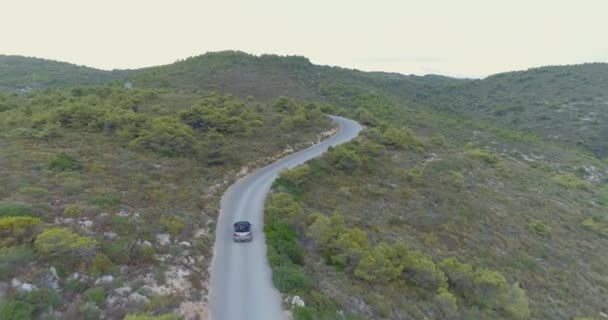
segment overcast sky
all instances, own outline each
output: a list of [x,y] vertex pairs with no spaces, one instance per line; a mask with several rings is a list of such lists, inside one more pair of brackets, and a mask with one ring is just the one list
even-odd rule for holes
[[213,51],[231,49],[256,54],[269,53],[307,56],[315,64],[334,65],[370,71],[388,71],[409,74],[438,74],[476,77],[537,66],[589,62],[608,62],[608,1],[604,0],[314,0],[224,0],[218,1],[188,0],[0,0],[0,54],[14,54],[48,58],[105,69],[134,68],[171,63],[178,59]]

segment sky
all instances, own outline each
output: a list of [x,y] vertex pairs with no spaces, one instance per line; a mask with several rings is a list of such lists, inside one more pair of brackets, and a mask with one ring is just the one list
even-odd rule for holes
[[496,73],[546,65],[608,62],[608,17],[608,0],[322,0],[220,0],[0,0],[0,54],[26,55],[63,61],[104,69],[123,69],[168,64],[177,60],[211,51],[238,50],[254,54],[305,55],[315,64],[340,66],[368,71],[383,71],[407,74],[438,74],[460,77],[482,77]]

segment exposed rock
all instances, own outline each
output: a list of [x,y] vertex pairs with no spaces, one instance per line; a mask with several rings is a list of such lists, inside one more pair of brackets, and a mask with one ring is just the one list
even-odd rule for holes
[[11,287],[16,288],[20,286],[21,286],[22,282],[16,278],[13,278],[11,281]]
[[60,279],[58,275],[55,267],[51,266],[49,269],[49,271],[54,278],[58,280]]
[[191,243],[187,241],[183,241],[179,243],[181,244],[180,245],[187,247],[191,247]]
[[128,302],[134,304],[144,304],[150,301],[149,300],[147,297],[135,292],[136,293],[132,293],[128,298]]
[[600,312],[600,316],[604,318],[608,318],[608,314],[604,313],[605,312]]
[[95,283],[96,285],[101,284],[110,284],[114,281],[114,277],[111,275],[105,275],[95,281]]
[[87,228],[89,228],[93,226],[93,221],[86,219],[84,220],[82,220],[78,221],[79,226]]
[[117,238],[119,236],[116,233],[112,232],[104,232],[103,236],[108,239],[113,240]]
[[38,288],[34,285],[29,283],[23,283],[16,289],[19,291],[26,292],[30,292]]
[[141,240],[141,245],[147,247],[152,247],[152,243],[146,240],[142,241]]
[[294,296],[291,301],[292,308],[297,306],[298,307],[305,307],[305,302],[298,296]]
[[169,234],[157,234],[156,237],[156,239],[159,245],[163,246],[170,245],[171,243],[171,238]]
[[132,291],[132,288],[128,287],[122,287],[114,290],[117,294],[121,296],[125,296],[129,295]]

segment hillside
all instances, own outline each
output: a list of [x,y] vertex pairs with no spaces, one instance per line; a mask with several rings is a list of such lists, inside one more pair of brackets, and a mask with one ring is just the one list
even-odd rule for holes
[[283,99],[281,108],[251,100],[243,100],[227,95],[184,94],[169,90],[130,90],[108,87],[90,87],[38,91],[25,95],[0,95],[0,101],[9,108],[0,112],[0,252],[0,319],[122,319],[129,313],[160,314],[178,312],[189,317],[204,317],[209,266],[220,197],[224,189],[245,169],[249,170],[266,163],[286,152],[306,146],[333,126],[316,105],[301,105]]
[[104,71],[68,63],[50,60],[17,56],[12,56],[0,55],[0,91],[26,90],[53,87],[61,87],[91,85],[97,85],[123,79],[128,73],[128,71]]
[[[313,138],[331,125],[318,116],[321,110],[354,118],[369,127],[357,141],[336,149],[306,166],[285,173],[276,184],[267,205],[267,237],[275,284],[285,295],[303,297],[307,307],[292,309],[295,319],[567,319],[605,318],[608,292],[608,260],[601,253],[608,249],[608,132],[605,125],[608,105],[608,64],[545,67],[501,74],[474,81],[437,76],[410,76],[315,65],[303,57],[257,56],[230,51],[195,56],[169,65],[130,71],[106,72],[67,64],[24,58],[0,66],[0,89],[14,91],[22,87],[69,87],[21,94],[0,93],[0,183],[0,212],[7,216],[30,216],[35,226],[0,246],[1,290],[15,277],[40,286],[50,266],[56,266],[63,286],[74,272],[88,275],[85,287],[67,288],[61,297],[74,303],[47,302],[38,307],[31,296],[5,290],[13,303],[29,303],[38,316],[49,306],[77,318],[86,311],[122,314],[144,310],[157,314],[180,309],[179,299],[204,300],[192,292],[180,292],[180,298],[161,297],[145,286],[151,277],[160,286],[168,286],[177,267],[189,271],[192,289],[206,279],[205,268],[193,268],[181,258],[207,257],[218,192],[243,164]],[[60,225],[81,237],[96,239],[95,261],[62,267],[36,247],[36,236],[50,227]],[[111,305],[124,284],[149,301],[135,306]],[[118,253],[125,247],[146,262],[132,262]],[[93,283],[102,275],[112,275],[116,281],[103,286]],[[53,70],[44,81],[34,81],[37,70]],[[147,225],[139,228],[132,215],[137,212]],[[122,90],[123,81],[132,81],[135,90]],[[33,271],[22,273],[16,266],[30,264]],[[160,235],[169,235],[170,244],[160,245]],[[182,241],[190,242],[191,248],[182,248]],[[211,197],[201,204],[200,195]]]
[[473,119],[486,121],[503,128],[514,129],[540,136],[549,140],[583,148],[602,158],[608,156],[608,130],[606,125],[608,116],[608,64],[595,63],[581,65],[537,68],[526,71],[505,73],[491,76],[483,80],[472,81],[443,88],[418,101],[447,113]]

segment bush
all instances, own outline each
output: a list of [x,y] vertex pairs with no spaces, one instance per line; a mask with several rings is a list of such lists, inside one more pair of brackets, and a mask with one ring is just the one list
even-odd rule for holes
[[350,148],[346,145],[341,145],[332,149],[331,149],[328,155],[329,160],[333,165],[336,169],[351,173],[362,166],[363,162],[362,158],[358,155],[356,151]]
[[4,217],[19,216],[26,216],[32,214],[32,210],[30,206],[26,204],[17,202],[12,202],[0,201],[0,218]]
[[305,273],[302,267],[292,264],[287,264],[283,265],[277,266],[273,269],[272,275],[273,281],[279,291],[288,294],[302,292],[309,289],[311,285],[311,281]]
[[5,320],[24,320],[33,319],[34,308],[31,304],[21,301],[14,301],[8,301],[0,304],[0,319]]
[[52,160],[49,165],[49,169],[59,172],[62,171],[78,171],[82,169],[82,165],[74,158],[62,152],[56,155],[55,159]]
[[153,120],[148,127],[143,130],[138,138],[133,140],[132,144],[144,147],[165,156],[184,156],[193,154],[195,149],[196,141],[194,137],[192,129],[175,118],[171,117],[161,117]]
[[551,178],[557,184],[568,189],[579,189],[588,191],[592,189],[592,185],[588,182],[579,178],[572,174],[566,174],[562,175],[556,175]]
[[468,157],[479,159],[483,161],[488,164],[495,165],[499,163],[501,159],[499,155],[496,154],[486,150],[478,148],[470,148],[465,151],[465,155],[470,156]]
[[19,192],[34,198],[38,199],[43,197],[49,194],[48,190],[44,188],[32,187],[21,187],[20,189],[19,187]]
[[35,241],[35,247],[38,252],[45,256],[52,258],[69,258],[76,259],[92,255],[98,244],[96,240],[92,238],[80,236],[67,229],[58,227],[53,227],[43,231],[42,233],[38,235]]
[[65,215],[69,217],[78,217],[83,213],[84,209],[80,206],[76,204],[70,204],[65,207],[63,212],[64,214]]
[[6,280],[14,276],[21,268],[25,267],[34,259],[34,255],[33,251],[29,248],[25,246],[16,246],[14,247],[4,247],[0,248],[0,281]]
[[84,293],[85,301],[88,302],[94,303],[96,305],[100,307],[104,305],[106,295],[105,292],[104,288],[100,287],[95,287],[93,288],[87,289]]
[[381,143],[388,146],[400,149],[410,149],[419,152],[424,152],[425,148],[423,143],[419,140],[412,131],[406,128],[401,128],[389,127],[382,135]]
[[29,241],[33,237],[35,230],[42,222],[40,219],[32,217],[22,216],[17,217],[10,217],[0,218],[0,246],[9,246]]
[[93,260],[91,264],[89,273],[94,276],[100,276],[100,275],[108,273],[114,266],[110,259],[104,254],[100,253],[97,253],[93,259]]
[[551,228],[546,225],[543,223],[537,220],[534,221],[528,224],[528,228],[537,235],[545,237],[550,235],[551,233]]

